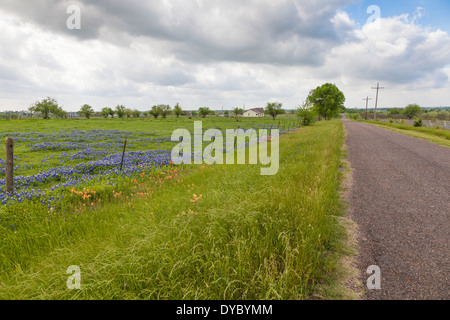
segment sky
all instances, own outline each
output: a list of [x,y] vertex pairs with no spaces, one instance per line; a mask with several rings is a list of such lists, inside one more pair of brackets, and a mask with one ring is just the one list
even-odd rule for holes
[[365,108],[365,98],[370,97],[369,107],[373,107],[376,93],[372,88],[380,83],[379,107],[404,107],[413,102],[423,107],[450,106],[450,0],[400,0],[396,1],[326,0],[154,0],[150,1],[88,0],[69,1],[61,0],[0,0],[0,111],[28,109],[36,101],[52,96],[67,111],[78,111],[83,104],[89,104],[97,111],[120,104],[132,109],[145,111],[158,104],[179,104],[184,110],[194,110],[204,106],[217,110],[241,107],[247,109],[266,106],[267,102],[281,102],[286,109],[294,109],[303,103],[311,90],[325,83],[334,83],[346,95],[346,108]]

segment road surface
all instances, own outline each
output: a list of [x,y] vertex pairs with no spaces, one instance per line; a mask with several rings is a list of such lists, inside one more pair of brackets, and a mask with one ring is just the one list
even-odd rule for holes
[[348,135],[346,143],[349,155],[348,160],[353,170],[353,182],[348,198],[350,202],[349,212],[352,219],[358,226],[358,238],[359,254],[357,266],[360,272],[360,279],[365,286],[370,274],[365,273],[370,265],[378,266],[381,271],[381,290],[367,290],[362,299],[376,300],[449,299],[449,254],[450,172],[450,148],[439,146],[427,141],[400,134],[368,124],[351,121],[343,118]]

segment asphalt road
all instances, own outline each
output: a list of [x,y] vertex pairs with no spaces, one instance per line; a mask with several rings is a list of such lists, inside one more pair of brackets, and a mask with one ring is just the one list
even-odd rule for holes
[[[360,279],[366,289],[363,299],[376,300],[449,299],[449,279],[450,267],[449,260],[450,166],[450,149],[427,141],[403,135],[371,125],[343,119],[348,134],[346,143],[349,155],[348,159],[353,169],[353,182],[348,198],[350,202],[349,215],[358,226],[358,237],[359,255],[356,267],[360,270]],[[372,275],[365,273],[370,265],[378,266],[381,271],[381,290],[370,290],[366,288],[367,279]]]

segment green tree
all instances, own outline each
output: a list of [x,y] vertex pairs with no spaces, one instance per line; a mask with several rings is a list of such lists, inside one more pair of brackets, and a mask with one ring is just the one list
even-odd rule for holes
[[127,118],[130,118],[133,114],[133,110],[132,110],[128,108],[126,109],[125,110],[125,114]]
[[160,107],[161,106],[153,106],[151,111],[149,113],[156,119],[160,116],[162,111]]
[[436,116],[437,119],[440,120],[445,120],[450,116],[450,112],[446,111],[439,111],[437,115]]
[[170,105],[159,105],[160,111],[161,109],[160,113],[163,118],[165,118],[171,113],[171,109]]
[[101,114],[104,118],[108,118],[110,116],[112,117],[114,115],[114,111],[110,108],[108,107],[106,107],[101,110]]
[[121,105],[117,105],[115,109],[115,114],[120,118],[124,118],[122,117],[126,114],[126,110],[125,106]]
[[140,117],[141,113],[142,112],[136,109],[134,109],[132,113],[133,115],[133,117],[138,118]]
[[179,117],[180,116],[184,114],[184,113],[182,109],[179,105],[178,102],[174,107],[174,113],[178,119]]
[[84,104],[78,112],[81,115],[88,119],[96,112],[94,110],[90,105]]
[[206,118],[206,116],[210,114],[211,110],[207,107],[200,107],[198,111],[198,114],[202,116],[202,118]]
[[416,104],[409,104],[404,110],[404,114],[410,119],[412,119],[421,114],[422,112],[422,110],[420,106]]
[[276,102],[272,102],[274,103],[267,103],[267,105],[265,111],[267,113],[273,117],[273,119],[274,121],[279,114],[284,114],[285,112],[286,111],[282,109],[282,103]]
[[54,112],[51,112],[57,117],[62,118],[66,118],[68,117],[68,113],[61,108],[56,109]]
[[327,83],[315,89],[310,91],[309,95],[307,98],[307,104],[313,106],[313,110],[320,116],[328,120],[338,115],[344,108],[345,97],[343,93],[339,90],[335,84]]
[[388,116],[396,115],[401,114],[401,110],[400,110],[397,108],[392,108],[388,110]]
[[53,98],[47,97],[47,98],[37,102],[29,108],[29,111],[33,113],[38,112],[40,113],[44,120],[45,119],[49,119],[52,114],[55,116],[60,117],[67,117],[67,113],[58,105],[57,101]]
[[235,108],[234,107],[233,112],[235,115],[236,121],[238,121],[238,116],[244,113],[244,110],[241,108]]
[[193,115],[194,117],[198,115],[198,112],[196,111],[192,111],[191,113],[192,117]]
[[301,120],[302,125],[304,126],[308,126],[313,124],[314,122],[315,116],[314,112],[311,107],[311,106],[305,103],[297,109],[297,115]]

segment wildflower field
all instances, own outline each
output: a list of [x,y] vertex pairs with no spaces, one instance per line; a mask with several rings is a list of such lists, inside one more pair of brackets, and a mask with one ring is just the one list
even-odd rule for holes
[[[171,161],[171,151],[175,143],[169,140],[174,129],[185,128],[193,132],[194,120],[185,118],[151,119],[30,120],[0,121],[0,141],[12,136],[15,141],[14,194],[5,194],[5,149],[0,148],[0,299],[307,299],[320,295],[324,297],[335,295],[339,258],[343,253],[342,240],[344,236],[336,218],[343,212],[339,192],[343,137],[343,129],[341,120],[321,122],[307,128],[295,128],[296,118],[281,117],[280,170],[276,176],[260,176],[260,165],[174,165]],[[279,120],[264,119],[198,118],[203,121],[203,129],[276,128]],[[69,290],[67,286],[67,267],[77,265],[81,271],[81,290]],[[127,142],[122,171],[120,169],[125,138]]]

